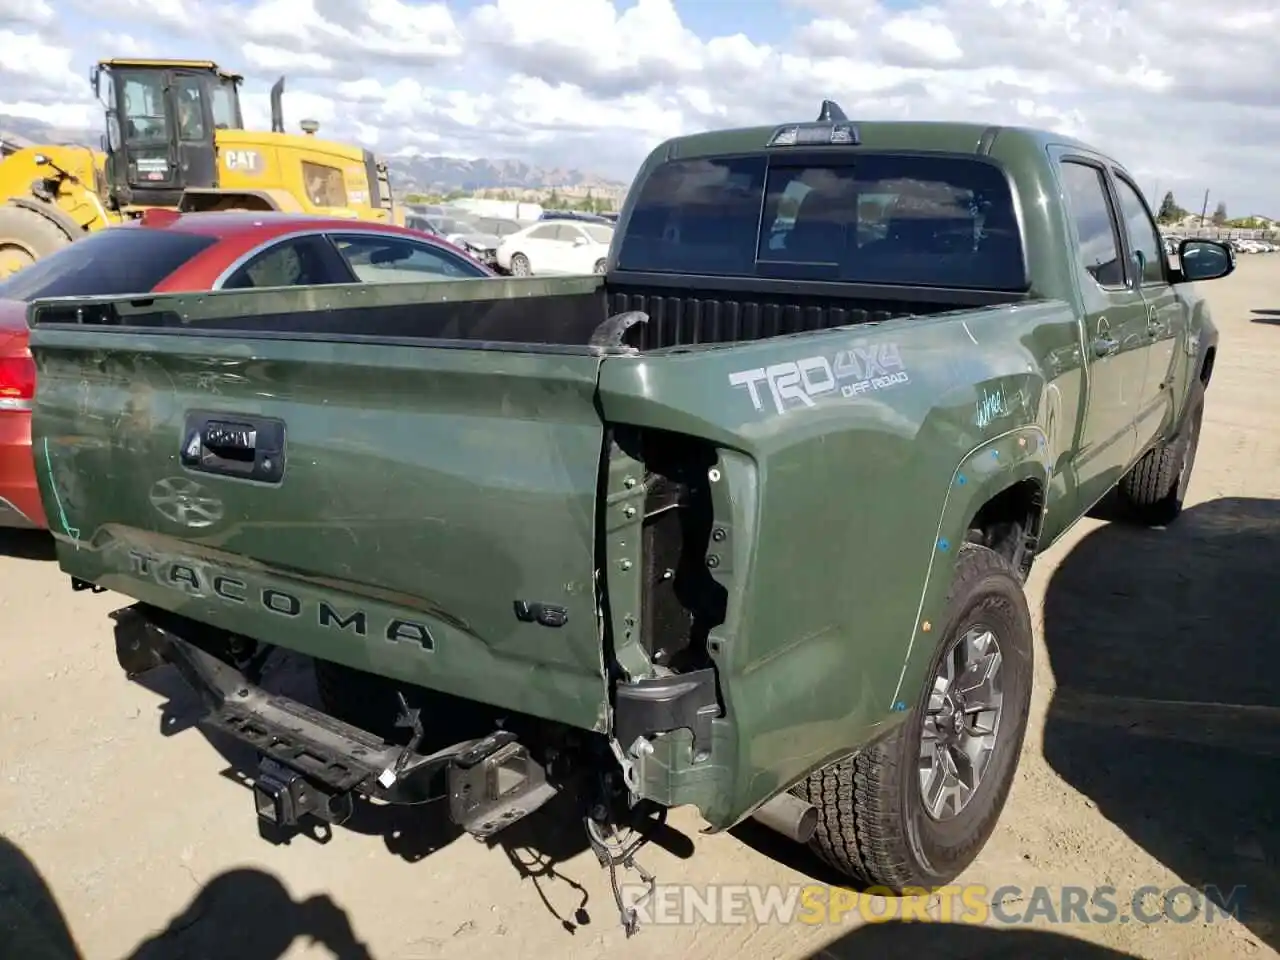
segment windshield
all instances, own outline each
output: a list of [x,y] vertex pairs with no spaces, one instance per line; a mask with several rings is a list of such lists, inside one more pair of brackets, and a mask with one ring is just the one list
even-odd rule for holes
[[482,232],[502,237],[518,232],[523,227],[518,221],[498,218],[481,218],[477,221],[477,225]]
[[1008,290],[1023,290],[1027,286],[1021,237],[1010,188],[1003,172],[991,162],[962,156],[912,156],[876,153],[838,154],[830,161],[811,151],[799,158],[754,156],[675,161],[663,164],[643,183],[619,252],[619,269],[636,271]]
[[613,235],[613,228],[605,225],[583,224],[582,227],[589,236],[595,241],[606,245],[611,242]]
[[0,283],[0,299],[27,301],[39,298],[73,296],[110,296],[149,292],[181,265],[217,241],[215,237],[135,227],[115,227],[92,233],[23,268]]
[[475,228],[471,223],[453,218],[443,217],[434,221],[439,232],[445,235],[476,232]]

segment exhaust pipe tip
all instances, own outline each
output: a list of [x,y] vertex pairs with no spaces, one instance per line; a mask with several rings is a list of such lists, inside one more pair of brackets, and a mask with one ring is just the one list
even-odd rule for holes
[[752,816],[755,821],[802,845],[807,844],[816,832],[819,818],[818,808],[789,792],[783,792],[772,798],[759,808]]

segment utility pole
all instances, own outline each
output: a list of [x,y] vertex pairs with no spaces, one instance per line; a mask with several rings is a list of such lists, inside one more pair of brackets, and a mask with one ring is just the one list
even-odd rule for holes
[[1201,223],[1201,228],[1205,228],[1205,223],[1207,212],[1207,207],[1209,199],[1209,190],[1206,189],[1202,208]]

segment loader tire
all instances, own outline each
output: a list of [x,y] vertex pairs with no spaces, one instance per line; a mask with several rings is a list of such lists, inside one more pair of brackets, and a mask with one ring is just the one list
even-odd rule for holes
[[10,204],[0,206],[0,280],[69,244],[73,241],[58,225],[34,210]]
[[1146,453],[1120,481],[1118,491],[1130,517],[1137,523],[1146,526],[1165,526],[1173,522],[1181,513],[1195,461],[1203,416],[1203,400],[1197,398],[1180,436],[1161,443]]
[[[1029,609],[1016,571],[1002,555],[977,544],[965,544],[960,551],[938,646],[931,660],[925,687],[903,721],[881,739],[811,775],[791,791],[819,808],[819,825],[809,845],[821,859],[856,882],[895,895],[926,892],[948,884],[973,862],[991,835],[1004,808],[1015,775],[1026,730],[1033,674],[1033,630]],[[979,715],[976,720],[994,726],[987,762],[966,800],[963,791],[951,795],[955,801],[949,809],[930,808],[928,794],[938,782],[920,768],[927,745],[934,765],[940,761],[938,746],[954,745],[948,756],[960,753],[962,727],[950,720],[980,696],[992,701],[994,690],[1000,690],[999,716]],[[981,671],[958,684],[954,675],[945,695],[936,693],[955,652],[966,647],[977,654],[973,662],[990,664],[991,654],[999,654],[992,676],[999,685],[962,692]],[[945,728],[945,739],[934,732]]]

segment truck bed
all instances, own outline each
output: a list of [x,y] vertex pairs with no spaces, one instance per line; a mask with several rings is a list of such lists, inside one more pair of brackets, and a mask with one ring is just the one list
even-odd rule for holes
[[531,278],[418,284],[356,285],[122,299],[105,302],[51,301],[33,306],[39,325],[71,323],[218,335],[240,335],[249,331],[261,338],[423,341],[462,345],[473,349],[512,343],[532,347],[589,347],[607,319],[633,310],[646,314],[649,321],[634,328],[623,345],[643,352],[698,345],[749,342],[785,335],[1017,302],[1021,297],[993,292],[937,289],[869,287],[845,284],[752,281],[749,285],[676,276],[618,283],[599,277],[550,279]]

